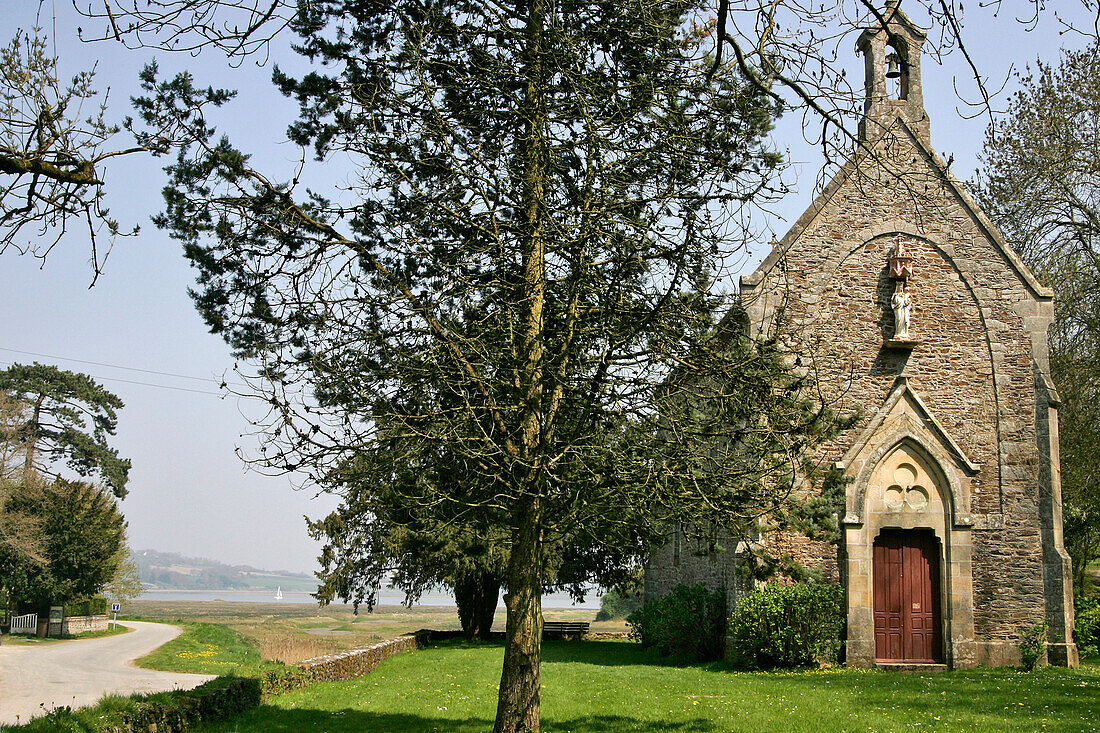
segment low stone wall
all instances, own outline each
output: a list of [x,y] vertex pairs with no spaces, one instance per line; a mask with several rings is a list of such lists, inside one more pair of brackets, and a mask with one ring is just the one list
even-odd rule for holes
[[431,640],[433,634],[429,631],[418,631],[368,646],[304,661],[297,665],[302,671],[304,676],[311,681],[335,681],[352,679],[371,672],[384,660],[405,652],[421,648]]
[[74,635],[91,631],[102,631],[107,629],[109,618],[105,613],[101,615],[65,617],[62,622],[62,635]]

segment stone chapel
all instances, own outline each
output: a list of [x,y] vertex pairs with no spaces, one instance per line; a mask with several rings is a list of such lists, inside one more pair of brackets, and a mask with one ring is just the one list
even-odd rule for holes
[[[760,538],[844,587],[846,600],[845,661],[848,665],[939,664],[957,667],[1019,663],[1018,641],[1026,629],[1046,621],[1051,664],[1075,665],[1071,572],[1063,544],[1057,420],[1059,397],[1049,377],[1047,330],[1053,318],[1053,293],[1033,276],[933,148],[922,98],[920,61],[925,35],[891,0],[884,11],[885,24],[864,31],[857,42],[866,67],[866,100],[859,147],[754,273],[741,279],[741,299],[750,335],[777,329],[792,353],[811,353],[821,391],[842,412],[860,411],[860,423],[819,449],[820,463],[843,470],[848,479],[838,545],[787,535]],[[679,582],[725,588],[732,606],[747,584],[735,573],[736,553],[701,555],[682,547],[678,528],[668,544],[653,553],[646,569],[646,597],[658,597]]]

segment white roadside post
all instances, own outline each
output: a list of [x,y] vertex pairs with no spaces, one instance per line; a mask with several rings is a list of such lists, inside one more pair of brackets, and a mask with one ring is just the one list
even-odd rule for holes
[[120,603],[116,602],[112,604],[112,617],[111,628],[113,628],[117,619],[117,613],[120,609]]

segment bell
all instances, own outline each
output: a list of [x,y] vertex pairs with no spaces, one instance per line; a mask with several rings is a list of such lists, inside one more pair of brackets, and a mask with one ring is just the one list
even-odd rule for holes
[[888,64],[885,76],[890,79],[895,79],[900,78],[901,74],[900,65],[900,59],[896,53],[892,53],[887,56],[887,62]]

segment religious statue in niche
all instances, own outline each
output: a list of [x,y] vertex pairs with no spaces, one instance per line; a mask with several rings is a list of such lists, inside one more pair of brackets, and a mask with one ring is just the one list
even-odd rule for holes
[[891,301],[895,320],[894,340],[910,340],[909,330],[912,299],[905,280],[898,280],[895,291]]
[[899,242],[889,260],[889,277],[896,281],[895,290],[890,303],[894,313],[895,327],[891,341],[898,342],[908,342],[912,339],[909,332],[912,308],[912,296],[908,288],[908,280],[913,274],[913,258],[905,248],[904,243]]

